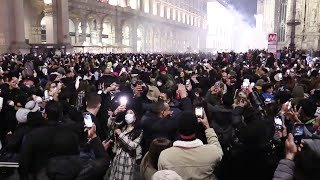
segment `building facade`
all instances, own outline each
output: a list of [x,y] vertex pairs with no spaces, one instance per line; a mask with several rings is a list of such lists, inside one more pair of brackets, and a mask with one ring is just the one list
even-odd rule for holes
[[[267,33],[278,33],[278,49],[289,46],[292,28],[293,27],[289,25],[295,20],[295,45],[297,49],[314,50],[320,50],[320,0],[258,0],[257,15],[258,16],[262,17],[263,32],[267,40]],[[293,17],[293,2],[296,1],[296,14],[294,19]]]
[[44,44],[48,45],[65,47],[70,51],[74,50],[79,51],[106,52],[174,52],[197,51],[206,49],[206,37],[207,27],[206,18],[207,0],[1,0],[0,13],[0,17],[2,24],[0,27],[0,52],[28,51],[31,46]]

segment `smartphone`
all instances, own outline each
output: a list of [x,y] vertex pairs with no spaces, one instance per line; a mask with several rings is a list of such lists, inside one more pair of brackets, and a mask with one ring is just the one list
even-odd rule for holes
[[186,85],[190,85],[190,79],[189,79],[187,80],[186,81]]
[[300,144],[302,139],[303,139],[304,133],[304,124],[300,123],[295,123],[297,124],[294,124],[293,132],[294,140],[295,144],[299,145]]
[[119,101],[121,106],[126,106],[128,101],[127,97],[121,96],[123,97],[120,97]]
[[48,90],[44,90],[46,91],[44,93],[45,101],[49,101],[50,100]]
[[250,83],[249,79],[244,79],[242,85],[243,88],[246,89],[249,87]]
[[283,123],[280,117],[278,116],[274,117],[274,120],[275,126],[277,130],[281,130],[283,125]]
[[93,122],[91,116],[91,115],[86,113],[85,115],[84,113],[84,119],[85,127],[88,128],[92,128],[93,124]]
[[197,118],[201,118],[202,120],[203,116],[203,108],[201,107],[196,107],[195,110],[195,114]]
[[255,83],[252,82],[250,85],[251,88],[254,88],[255,87]]
[[3,97],[0,97],[0,108],[4,107],[3,106]]
[[292,104],[291,100],[290,100],[286,102],[286,105],[288,105],[288,110],[289,112],[292,108]]

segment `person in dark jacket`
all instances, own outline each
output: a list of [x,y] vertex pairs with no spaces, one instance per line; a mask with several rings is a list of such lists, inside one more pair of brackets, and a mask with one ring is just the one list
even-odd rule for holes
[[209,107],[208,109],[211,114],[212,118],[210,122],[210,126],[214,129],[218,137],[220,143],[223,149],[224,150],[231,142],[233,134],[233,129],[232,125],[233,119],[233,106],[232,108],[233,100],[233,95],[230,93],[228,93],[223,95],[222,102],[223,100],[223,105],[207,106]]
[[111,75],[103,75],[101,78],[101,82],[102,90],[99,92],[101,97],[101,106],[96,116],[97,117],[99,121],[99,125],[98,124],[96,124],[97,126],[97,131],[99,136],[100,134],[99,129],[100,127],[98,126],[100,125],[104,127],[106,127],[106,123],[109,117],[108,112],[108,111],[112,110],[112,101],[116,96],[119,91],[119,89],[118,91],[119,86],[117,78]]
[[[61,122],[62,116],[62,106],[57,102],[51,101],[46,104],[45,110],[47,121],[47,125],[33,130],[27,135],[23,139],[19,163],[19,169],[20,179],[25,180],[32,179],[38,179],[46,168],[50,159],[55,157],[64,156],[68,156],[79,155],[79,140],[77,135],[68,128],[64,126]],[[73,176],[76,177],[78,172]]]
[[294,142],[294,136],[290,133],[285,143],[285,152],[286,150],[285,158],[280,161],[276,170],[273,177],[273,180],[289,180],[293,179],[302,180],[316,180],[320,178],[320,150],[319,152],[320,146],[320,140],[317,139],[315,140],[310,139],[304,140],[303,145],[296,145]]
[[275,64],[276,60],[273,53],[269,53],[268,56],[266,63],[266,67],[271,68],[275,67],[274,66],[274,62]]
[[[226,167],[222,167],[223,171],[225,171],[224,176],[218,178],[229,180],[227,179],[247,179],[251,180],[256,179],[258,174],[260,180],[267,180],[272,178],[272,173],[274,170],[276,162],[272,162],[273,158],[271,158],[267,152],[269,152],[271,147],[269,141],[272,139],[274,126],[272,125],[270,126],[266,121],[262,121],[260,111],[253,107],[247,107],[244,111],[244,122],[240,126],[236,132],[236,136],[235,140],[237,143],[233,145],[227,160],[225,160],[224,165]],[[231,174],[227,172],[234,172]]]
[[[91,118],[93,122],[96,126],[97,131],[97,135],[101,138],[99,139],[105,140],[106,138],[106,132],[105,125],[104,127],[100,120],[100,119],[97,118],[97,115],[100,109],[101,105],[101,97],[96,93],[91,93],[86,96],[86,100],[87,112],[89,112],[91,116]],[[104,115],[107,116],[107,113]]]
[[[180,116],[183,111],[174,118],[172,116],[172,112],[168,103],[167,103],[162,100],[160,100],[152,106],[151,110],[145,113],[141,120],[141,127],[143,130],[142,145],[142,149],[143,155],[148,151],[150,144],[153,139],[160,137],[165,137],[170,140],[174,141],[177,137],[177,120]],[[187,96],[187,94],[185,86],[179,83],[177,92],[181,98],[182,107],[184,111],[189,111],[193,108],[190,100]]]
[[174,118],[181,113],[181,111],[187,110],[191,110],[191,108],[189,102],[186,102],[190,100],[189,98],[182,98],[180,102],[177,100],[173,99],[173,93],[172,95],[171,91],[164,90],[160,92],[160,99],[161,99],[166,103],[168,103],[172,112],[172,117]]
[[[28,112],[26,118],[26,122],[23,123],[19,123],[16,130],[12,133],[8,133],[6,141],[7,143],[5,147],[6,151],[13,153],[20,153],[20,151],[23,139],[25,135],[26,135],[33,130],[39,127],[46,125],[45,119],[42,116],[41,112],[37,111],[35,112]],[[25,110],[20,110],[20,111],[24,111]],[[19,111],[19,110],[18,109],[17,114]]]

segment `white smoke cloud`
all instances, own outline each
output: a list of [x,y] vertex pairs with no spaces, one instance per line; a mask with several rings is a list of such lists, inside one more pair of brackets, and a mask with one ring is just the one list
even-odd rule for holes
[[[250,49],[260,49],[265,48],[267,43],[264,38],[265,36],[258,28],[250,26],[250,22],[248,22],[244,16],[245,13],[240,12],[230,4],[226,5],[228,7],[224,7],[220,4],[216,4],[219,3],[215,1],[213,2],[208,2],[208,33],[207,44],[210,45],[210,41],[212,41],[212,35],[217,28],[222,28],[224,32],[229,32],[229,34],[230,38],[224,37],[224,41],[232,41],[229,49],[224,47],[219,50],[223,51],[225,49],[232,50],[238,52],[244,52]],[[232,31],[230,33],[228,28],[232,28]],[[221,47],[214,47],[213,49],[218,49]],[[217,34],[216,35],[220,36],[225,34]],[[209,46],[208,49],[213,48]],[[218,19],[218,23],[216,22]]]

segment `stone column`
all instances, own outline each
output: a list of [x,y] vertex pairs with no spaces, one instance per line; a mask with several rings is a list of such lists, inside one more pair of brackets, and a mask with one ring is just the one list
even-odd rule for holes
[[78,29],[80,22],[78,21],[74,21],[75,27],[75,44],[79,44],[81,40],[79,36],[79,27]]
[[13,18],[11,17],[9,17],[15,20],[14,21],[14,25],[12,30],[14,30],[14,39],[11,45],[11,51],[17,52],[19,51],[23,53],[25,53],[29,52],[29,50],[30,46],[26,44],[25,40],[24,23],[24,1],[20,0],[12,0],[13,6]]
[[161,12],[160,14],[161,10],[161,3],[160,2],[156,2],[157,4],[157,16],[160,16]]
[[122,25],[122,21],[120,17],[120,14],[118,13],[114,16],[114,20],[113,20],[115,28],[115,44],[122,44],[123,34],[122,29],[123,29]]
[[[82,17],[81,22],[81,30],[82,32],[80,40],[81,44],[85,42],[86,40],[86,36],[87,22],[86,17]],[[89,41],[88,43],[90,43]]]
[[71,41],[69,31],[69,11],[68,6],[69,8],[68,0],[56,0],[57,10],[56,8],[57,14],[57,36],[58,44],[61,45],[70,47],[71,45]]
[[154,0],[149,0],[149,12],[152,16],[153,14],[153,8]]
[[44,12],[45,16],[44,18],[46,26],[46,43],[49,44],[56,44],[57,42],[57,21],[55,13],[54,0],[52,5],[46,5]]
[[103,20],[102,20],[98,22],[97,23],[97,34],[98,42],[96,43],[102,43],[102,39],[103,25]]
[[144,4],[145,6],[144,0],[140,0],[140,6],[139,4],[140,8],[139,10],[142,12],[144,12]]
[[10,38],[10,34],[12,34],[13,28],[10,24],[9,21],[10,14],[9,7],[9,1],[11,2],[11,0],[5,0],[1,0],[0,13],[0,21],[3,25],[0,26],[0,54],[8,52],[8,49],[12,39]]
[[132,48],[132,52],[137,52],[137,19],[135,16],[132,20],[131,24],[130,33],[131,36],[129,37],[131,38],[130,45]]

